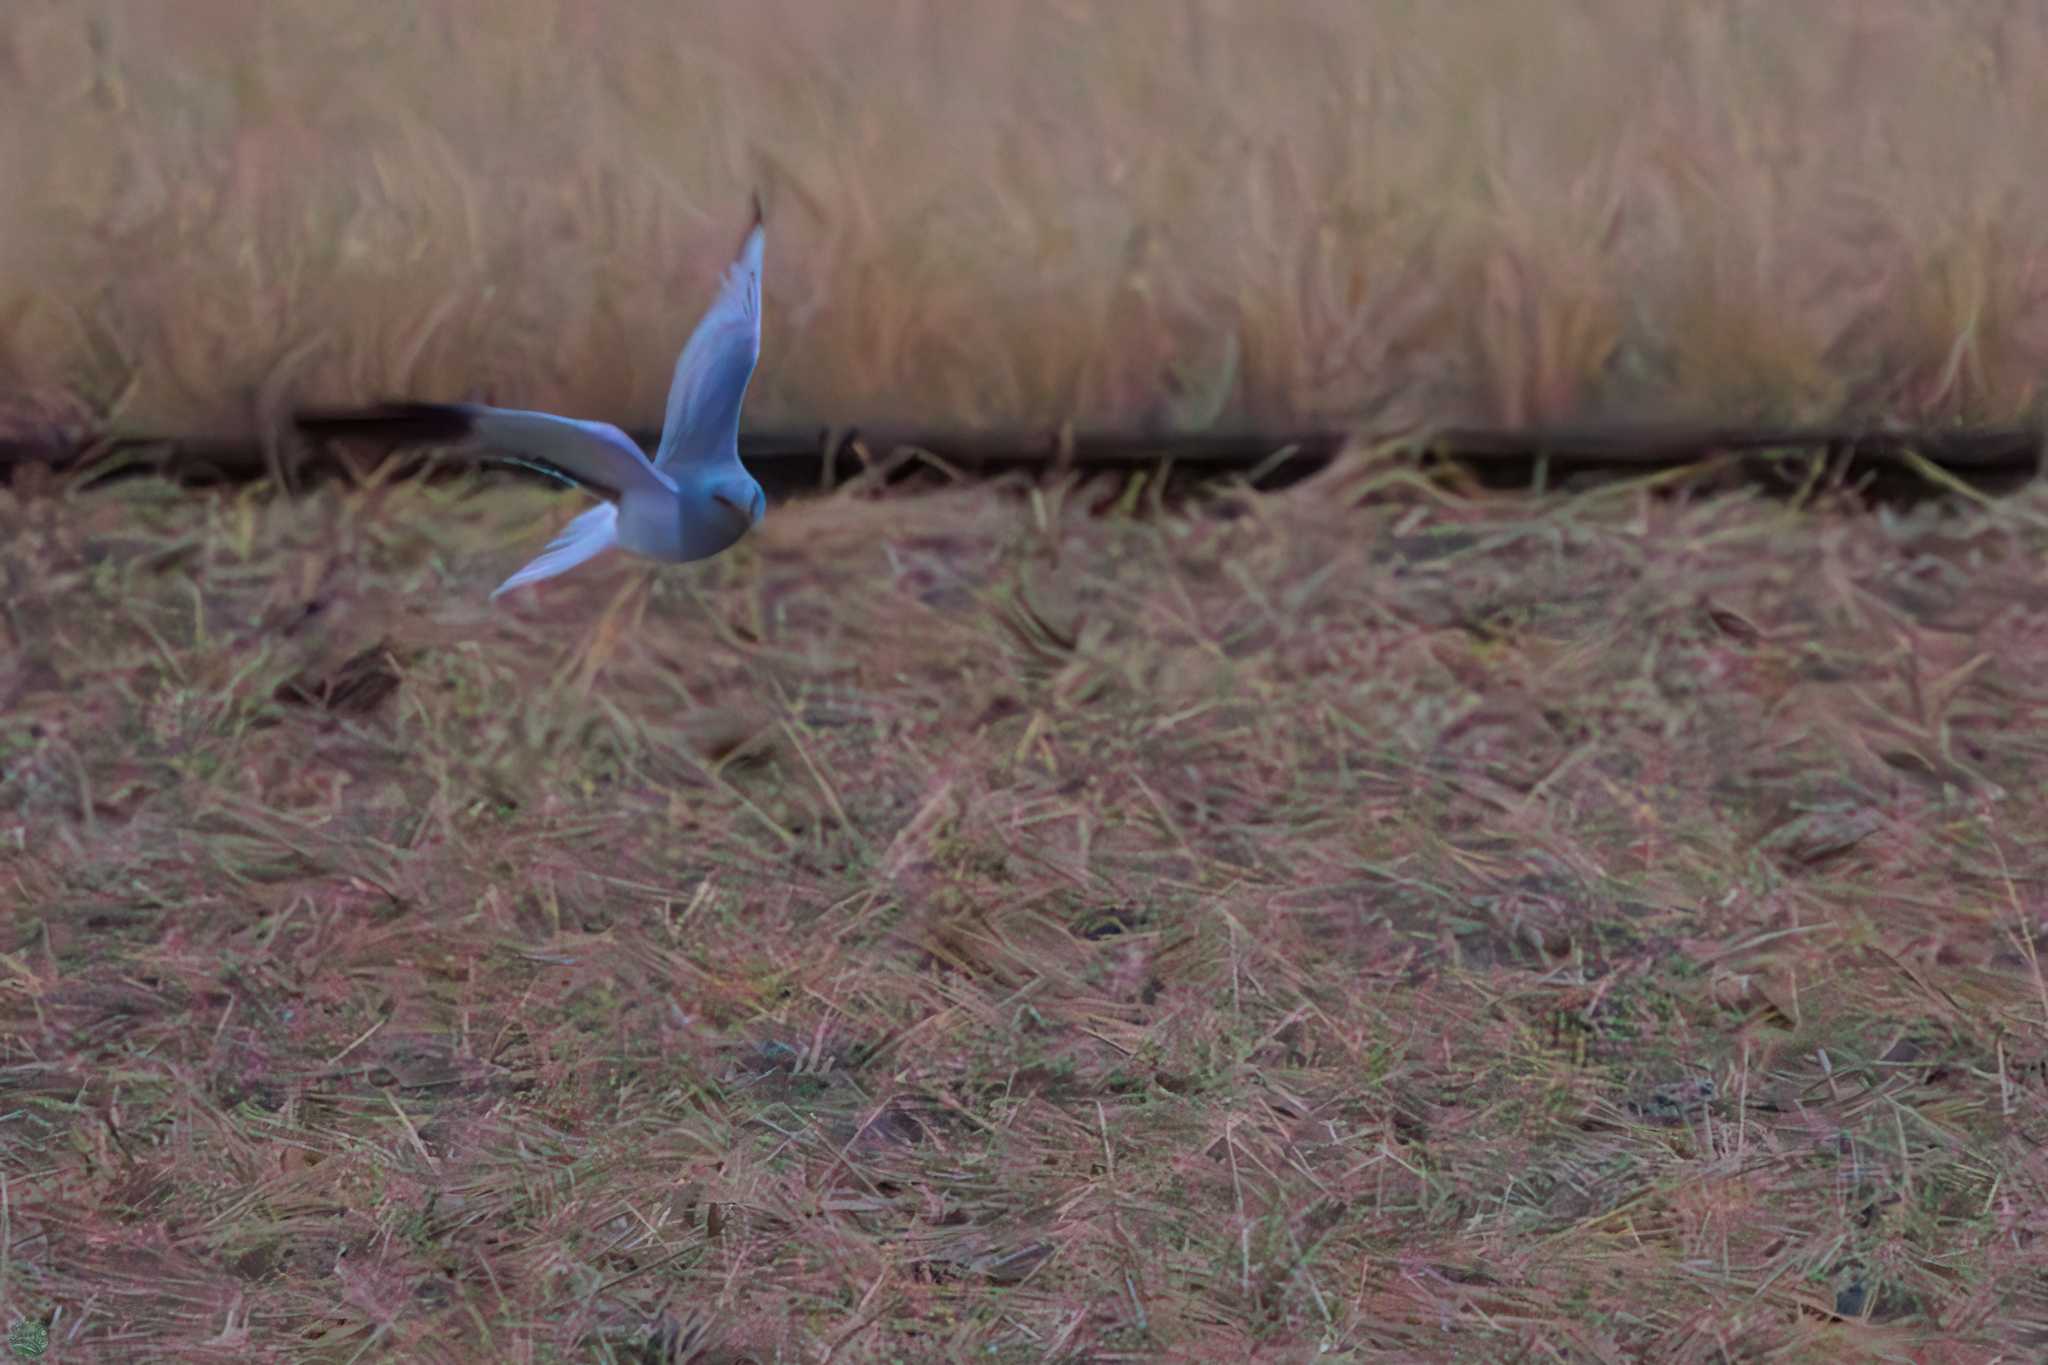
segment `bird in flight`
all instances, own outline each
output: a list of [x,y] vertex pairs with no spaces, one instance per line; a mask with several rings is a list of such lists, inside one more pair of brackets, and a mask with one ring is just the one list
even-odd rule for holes
[[616,547],[661,562],[678,563],[714,557],[741,539],[765,515],[765,494],[737,457],[738,420],[743,397],[759,356],[764,228],[757,199],[752,226],[710,305],[679,357],[668,396],[660,442],[651,463],[633,439],[614,425],[535,411],[466,404],[389,404],[373,417],[301,421],[308,429],[400,426],[455,447],[489,451],[487,458],[531,468],[582,486],[603,499],[574,518],[540,554],[494,589],[493,600],[517,587],[555,577]]

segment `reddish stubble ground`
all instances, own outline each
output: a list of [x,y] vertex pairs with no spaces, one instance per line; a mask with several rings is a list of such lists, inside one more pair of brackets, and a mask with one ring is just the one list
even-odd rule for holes
[[617,561],[491,608],[487,590],[563,513],[558,498],[490,483],[197,496],[150,483],[0,502],[9,648],[0,656],[0,1289],[10,1318],[48,1324],[51,1360],[268,1356],[311,1360],[1480,1359],[2016,1359],[2048,1344],[2044,1267],[2043,745],[2048,743],[2048,504],[2038,495],[1878,512],[1833,495],[1789,501],[1622,486],[1541,497],[1477,494],[1368,453],[1281,496],[1219,495],[1179,510],[1021,484],[788,504],[734,555],[677,570]]

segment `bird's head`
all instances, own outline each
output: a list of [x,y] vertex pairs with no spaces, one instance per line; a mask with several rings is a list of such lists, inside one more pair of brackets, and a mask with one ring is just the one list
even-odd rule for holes
[[720,484],[709,491],[712,501],[724,510],[734,521],[736,534],[743,534],[757,524],[765,514],[765,495],[757,482],[749,477]]

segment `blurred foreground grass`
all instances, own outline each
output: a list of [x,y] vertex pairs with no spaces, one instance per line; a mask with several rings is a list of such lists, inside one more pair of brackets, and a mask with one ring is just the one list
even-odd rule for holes
[[9,1313],[50,1322],[53,1358],[521,1360],[1358,1359],[2010,1359],[2048,1347],[2044,930],[2048,499],[1892,513],[1614,488],[1572,497],[1471,497],[1366,454],[1285,495],[1225,496],[1179,515],[1088,515],[1092,494],[1011,486],[786,505],[735,555],[659,574],[617,562],[492,611],[487,589],[543,538],[562,501],[492,484],[363,488],[322,501],[179,494],[153,482],[0,504],[7,640],[0,676],[0,1287]]

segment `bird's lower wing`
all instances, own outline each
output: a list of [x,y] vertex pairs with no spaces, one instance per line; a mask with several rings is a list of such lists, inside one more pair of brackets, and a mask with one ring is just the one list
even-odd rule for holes
[[673,493],[673,483],[656,471],[638,445],[615,425],[535,411],[466,404],[394,403],[361,415],[302,417],[297,425],[311,435],[368,435],[474,449],[484,456],[532,468],[574,482],[614,501],[632,492]]
[[465,405],[458,409],[470,419],[467,442],[525,462],[555,469],[614,502],[630,493],[673,494],[673,484],[657,472],[635,442],[620,429],[608,423],[572,419],[543,412]]
[[568,523],[543,552],[498,586],[491,595],[494,599],[518,587],[559,575],[601,554],[616,544],[616,504],[605,502],[589,508]]

